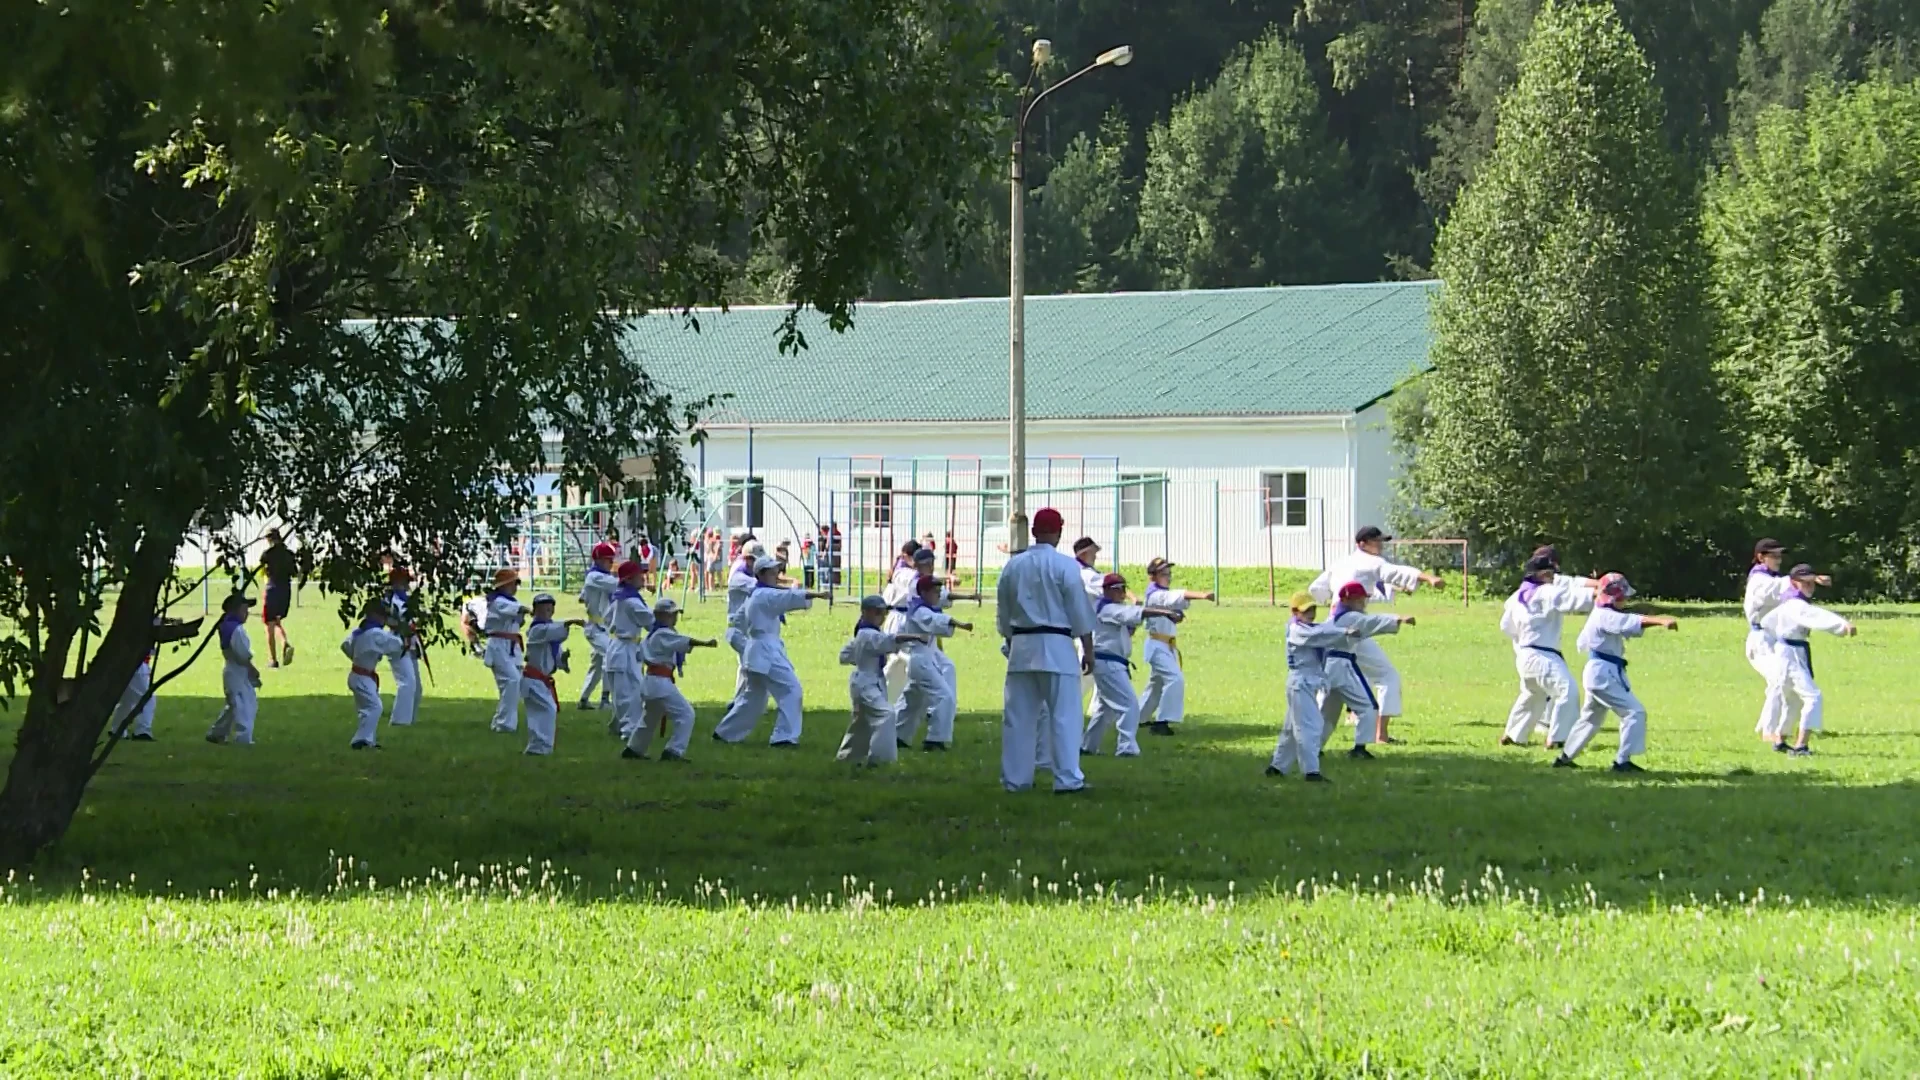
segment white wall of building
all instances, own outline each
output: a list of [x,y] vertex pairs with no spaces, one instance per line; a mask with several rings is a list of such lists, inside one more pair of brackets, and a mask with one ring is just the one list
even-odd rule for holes
[[[1163,474],[1167,479],[1160,515],[1136,502],[1128,513],[1160,522],[1119,528],[1119,562],[1136,566],[1161,553],[1186,563],[1252,566],[1318,567],[1345,550],[1357,525],[1381,520],[1388,500],[1392,458],[1382,405],[1355,415],[1246,420],[1036,421],[1029,424],[1029,489],[1048,485],[1046,458],[1052,456],[1056,487],[1086,482],[1107,485],[1118,474]],[[991,566],[1007,538],[1001,521],[980,522],[980,500],[927,495],[909,499],[905,490],[942,488],[941,463],[922,464],[917,477],[908,457],[977,457],[981,464],[957,463],[943,486],[977,489],[983,474],[1004,476],[1007,431],[1000,424],[756,425],[751,438],[753,471],[768,488],[761,537],[796,539],[832,511],[852,549],[866,548],[864,561],[873,566],[888,561],[886,552],[911,536],[953,528],[968,566],[982,550]],[[1090,534],[1110,549],[1115,538],[1115,492],[1109,488],[1032,497],[1028,511],[1051,504],[1067,515],[1069,536]],[[688,455],[710,487],[748,476],[748,432],[742,427],[711,430],[704,450]],[[892,528],[859,528],[848,506],[849,457],[867,457],[853,467],[856,475],[875,475],[884,464],[892,487]],[[1289,473],[1305,483],[1304,496],[1275,506],[1274,524],[1267,526],[1264,478]],[[1074,456],[1109,459],[1079,468],[1064,458]]]

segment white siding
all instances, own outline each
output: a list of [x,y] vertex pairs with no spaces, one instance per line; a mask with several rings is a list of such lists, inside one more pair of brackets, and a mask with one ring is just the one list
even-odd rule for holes
[[[1384,504],[1389,459],[1376,433],[1363,429],[1375,409],[1361,415],[1362,429],[1345,417],[1309,417],[1278,420],[1035,422],[1029,426],[1029,491],[1047,488],[1050,455],[1055,488],[1087,484],[1110,485],[1118,473],[1163,473],[1167,478],[1162,527],[1119,528],[1119,562],[1136,566],[1161,553],[1184,563],[1247,566],[1316,567],[1351,543],[1356,492],[1374,521]],[[848,506],[848,456],[885,457],[894,490],[980,487],[980,473],[1004,470],[1005,428],[986,424],[756,426],[752,436],[753,471],[768,485],[763,538],[800,537],[830,515],[840,523],[850,553],[867,566],[883,566],[904,540],[930,531],[939,539],[952,526],[968,566],[983,549],[989,566],[999,561],[997,546],[1006,543],[1004,524],[980,521],[978,499],[893,495],[891,528],[855,528]],[[1050,504],[1066,516],[1069,539],[1086,533],[1111,550],[1119,517],[1112,487],[1030,496],[1029,512]],[[1266,527],[1262,474],[1282,471],[1305,472],[1308,499],[1305,525]],[[747,476],[747,432],[733,427],[710,431],[704,451],[705,484],[712,487]],[[984,459],[987,465],[957,459],[943,484],[940,461],[914,468],[906,459],[916,455]],[[862,475],[877,470],[881,462],[869,459],[855,468]],[[1076,465],[1065,457],[1105,458]],[[697,468],[704,456],[697,450],[689,458]]]

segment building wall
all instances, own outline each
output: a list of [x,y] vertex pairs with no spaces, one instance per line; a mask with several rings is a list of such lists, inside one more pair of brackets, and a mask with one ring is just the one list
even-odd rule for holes
[[[1109,550],[1101,561],[1111,561],[1118,518],[1112,481],[1137,472],[1166,475],[1159,526],[1118,528],[1119,562],[1136,566],[1161,553],[1190,564],[1238,566],[1318,567],[1345,550],[1358,520],[1377,521],[1384,512],[1391,458],[1379,406],[1356,417],[1142,422],[1035,422],[1029,426],[1029,490],[1093,485],[1093,489],[1030,496],[1029,511],[1052,504],[1067,517],[1069,536],[1091,535]],[[1005,427],[982,424],[861,425],[756,426],[751,433],[753,471],[767,487],[761,537],[796,539],[830,517],[839,523],[849,550],[867,565],[881,566],[909,536],[955,531],[965,565],[998,563],[1007,532],[1001,520],[981,521],[982,499],[929,493],[910,497],[906,491],[979,490],[986,476],[1004,476]],[[749,433],[742,427],[710,431],[705,448],[690,454],[698,482],[712,488],[747,477]],[[890,524],[861,520],[849,507],[850,488],[883,470],[892,487]],[[1305,498],[1290,508],[1278,507],[1269,528],[1262,475],[1285,472],[1305,475]],[[715,528],[738,524],[738,506],[730,522],[716,505],[704,517]],[[949,459],[911,464],[913,456]]]

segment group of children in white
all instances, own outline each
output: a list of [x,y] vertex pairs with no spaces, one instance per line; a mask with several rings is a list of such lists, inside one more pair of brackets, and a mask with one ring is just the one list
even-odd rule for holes
[[[1171,734],[1184,715],[1184,684],[1177,630],[1191,602],[1213,594],[1171,588],[1172,563],[1155,558],[1143,597],[1133,597],[1123,576],[1094,569],[1099,545],[1083,538],[1070,557],[1058,549],[1062,517],[1044,508],[1033,519],[1033,545],[1010,556],[998,582],[996,621],[1007,668],[1003,697],[1002,784],[1010,791],[1030,790],[1036,770],[1049,771],[1058,794],[1086,790],[1078,757],[1098,754],[1112,732],[1115,757],[1138,756],[1141,720],[1156,734]],[[573,628],[582,628],[592,656],[577,707],[611,707],[608,731],[622,739],[624,758],[645,759],[659,737],[661,761],[685,761],[696,713],[676,684],[691,650],[719,646],[679,632],[680,607],[668,595],[649,601],[639,588],[644,568],[604,542],[596,547],[579,596],[586,618],[555,619],[556,597],[540,592],[524,605],[517,572],[503,569],[466,613],[499,692],[491,729],[512,734],[526,713],[529,756],[553,752],[560,699],[554,682]],[[1620,610],[1635,590],[1618,572],[1592,579],[1562,574],[1551,546],[1537,549],[1502,609],[1500,628],[1513,645],[1520,685],[1499,745],[1524,747],[1542,726],[1555,768],[1572,768],[1611,712],[1619,718],[1615,772],[1636,773],[1646,746],[1647,711],[1628,682],[1625,643],[1651,627],[1678,630],[1676,619]],[[1355,549],[1291,599],[1286,634],[1286,716],[1266,774],[1323,782],[1319,760],[1344,711],[1355,719],[1351,758],[1369,759],[1401,711],[1401,677],[1376,639],[1416,623],[1411,615],[1369,613],[1369,603],[1445,582],[1433,574],[1383,558],[1387,535],[1370,526],[1357,533]],[[869,766],[891,762],[917,738],[928,753],[951,747],[957,708],[957,671],[941,642],[974,626],[945,611],[958,598],[934,571],[934,550],[908,542],[882,594],[866,596],[839,662],[849,668],[850,722],[837,758]],[[1766,683],[1757,732],[1782,754],[1811,756],[1810,735],[1823,725],[1808,636],[1815,631],[1852,637],[1855,626],[1810,600],[1830,579],[1802,563],[1783,573],[1784,544],[1758,541],[1744,597],[1747,659]],[[749,539],[728,578],[726,641],[739,658],[735,692],[711,738],[732,744],[747,740],[773,702],[772,747],[795,748],[801,736],[803,692],[781,636],[786,617],[830,595],[799,587],[785,576],[786,564]],[[398,567],[342,644],[357,720],[350,747],[373,749],[383,711],[378,666],[385,660],[397,682],[390,725],[413,724],[421,696],[422,641],[412,622],[409,573]],[[252,601],[238,592],[226,600],[216,629],[223,658],[223,709],[206,736],[211,743],[251,744],[261,679],[244,625]],[[129,740],[152,740],[151,656],[134,675],[113,721]],[[1576,613],[1588,616],[1575,644],[1587,656],[1578,693],[1561,645],[1563,619]],[[1144,628],[1145,697],[1133,687],[1133,636]]]

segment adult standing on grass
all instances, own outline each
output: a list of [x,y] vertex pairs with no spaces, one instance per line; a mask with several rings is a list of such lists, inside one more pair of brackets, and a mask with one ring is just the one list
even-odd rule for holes
[[235,593],[223,600],[223,614],[216,627],[223,660],[222,679],[224,707],[205,737],[209,743],[222,744],[231,740],[237,745],[252,745],[254,724],[257,711],[257,690],[263,682],[253,659],[249,639],[244,628],[247,609],[253,602],[243,594]]
[[1031,790],[1043,714],[1049,719],[1050,765],[1056,794],[1070,794],[1087,788],[1078,764],[1083,722],[1078,676],[1092,674],[1094,659],[1094,610],[1082,581],[1078,562],[1056,549],[1065,523],[1057,510],[1049,507],[1035,513],[1031,526],[1034,545],[1006,560],[997,587],[997,623],[1008,665],[1003,694],[1002,783],[1007,791]]
[[[1405,565],[1393,563],[1383,557],[1384,545],[1394,539],[1377,526],[1368,525],[1355,532],[1355,549],[1323,571],[1309,586],[1308,591],[1320,605],[1334,603],[1338,588],[1350,582],[1358,582],[1367,589],[1370,598],[1388,599],[1392,590],[1414,592],[1422,585],[1444,587],[1444,578]],[[1390,725],[1402,712],[1401,676],[1377,641],[1367,639],[1357,642],[1354,650],[1363,672],[1379,701],[1379,742],[1391,744]]]
[[283,653],[285,663],[290,665],[295,655],[284,626],[284,621],[290,610],[294,578],[298,569],[298,559],[286,545],[279,528],[270,528],[265,535],[268,546],[261,556],[259,568],[266,578],[262,616],[270,668],[281,667]]
[[1784,707],[1788,716],[1798,714],[1797,742],[1789,749],[1783,735],[1775,744],[1776,751],[1802,757],[1811,756],[1810,733],[1823,729],[1823,695],[1815,680],[1808,635],[1816,630],[1842,637],[1857,636],[1857,627],[1835,613],[1811,604],[1811,598],[1827,577],[1817,574],[1810,565],[1798,564],[1787,574],[1792,586],[1779,605],[1762,620],[1763,628],[1773,639],[1783,673]]
[[389,588],[384,598],[385,615],[402,638],[405,648],[388,662],[395,682],[394,702],[389,722],[393,726],[409,726],[415,723],[424,688],[419,674],[423,645],[413,614],[410,590],[413,575],[406,567],[396,565],[388,573]]

